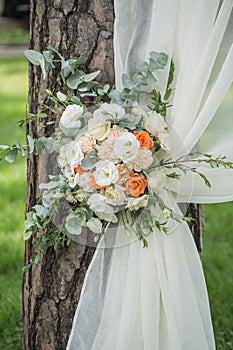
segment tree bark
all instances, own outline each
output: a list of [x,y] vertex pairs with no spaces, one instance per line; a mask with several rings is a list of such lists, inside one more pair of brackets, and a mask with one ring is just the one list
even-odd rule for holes
[[[23,275],[23,292],[22,315],[24,326],[22,346],[23,350],[60,350],[65,349],[86,271],[95,249],[73,242],[69,248],[61,248],[56,252],[50,249],[44,257],[42,263]],[[66,58],[83,56],[87,62],[83,68],[86,72],[97,70],[101,70],[100,78],[102,82],[114,83],[113,52],[113,20],[114,16],[112,0],[42,0],[38,1],[34,0],[31,2],[30,39],[30,48],[40,51],[46,50],[48,46],[55,48]],[[36,114],[41,110],[41,106],[46,100],[45,88],[54,91],[65,91],[57,72],[50,74],[46,80],[42,79],[40,68],[29,66],[29,111]],[[28,161],[28,185],[26,210],[29,211],[39,196],[38,185],[46,180],[46,169],[47,163],[44,157],[37,157],[30,155]],[[25,245],[25,266],[33,256],[33,243],[31,238]],[[34,122],[29,125],[27,132],[35,138],[39,135],[38,123]],[[46,135],[50,134],[53,130],[45,130]]]
[[[23,350],[65,350],[72,325],[72,321],[78,302],[85,274],[95,249],[73,242],[68,248],[61,248],[57,251],[50,249],[44,257],[42,262],[33,269],[23,275],[23,285],[22,316],[24,324],[22,346]],[[30,41],[30,48],[40,51],[46,50],[48,46],[55,48],[66,58],[82,56],[87,60],[83,69],[87,72],[95,70],[101,70],[100,81],[114,83],[113,52],[113,21],[114,17],[113,0],[31,0]],[[56,71],[43,80],[40,69],[34,66],[29,67],[29,111],[36,114],[40,112],[42,104],[46,102],[45,89],[65,92],[65,88]],[[38,185],[46,180],[46,160],[42,157],[30,155],[28,159],[28,185],[26,210],[29,211],[39,196]],[[31,238],[25,245],[25,266],[33,257],[33,242]],[[27,126],[27,132],[35,138],[42,133],[38,127],[38,122],[33,122]],[[194,228],[198,238],[201,231],[198,211],[192,206],[191,213],[196,219]],[[44,131],[45,135],[49,135],[53,130],[49,128]],[[200,250],[202,245],[198,244]]]

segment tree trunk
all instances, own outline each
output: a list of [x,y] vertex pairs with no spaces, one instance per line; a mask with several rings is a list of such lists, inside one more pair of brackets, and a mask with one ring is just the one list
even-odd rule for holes
[[[85,274],[94,253],[94,249],[77,243],[73,241],[69,248],[61,248],[57,251],[50,249],[44,257],[42,262],[33,269],[23,275],[23,291],[22,314],[24,329],[22,345],[23,350],[65,350],[71,328],[73,316],[77,306]],[[100,81],[113,83],[114,79],[113,58],[113,21],[114,17],[113,0],[31,0],[31,16],[30,27],[31,33],[30,48],[41,51],[50,46],[56,49],[66,58],[82,56],[86,59],[84,71],[101,70]],[[56,72],[51,74],[43,81],[39,67],[29,66],[29,111],[36,114],[40,111],[42,105],[46,100],[45,89],[64,92],[65,88]],[[47,164],[44,157],[30,155],[28,159],[28,185],[26,210],[29,211],[39,196],[38,185],[46,180],[46,168]],[[198,221],[199,207],[191,206],[191,215],[196,217],[194,228],[198,238],[196,239],[199,243],[202,221]],[[26,242],[25,249],[25,266],[33,256],[33,243],[31,239]],[[34,122],[27,126],[27,132],[35,138],[39,135],[38,123]],[[44,133],[48,136],[53,130],[47,129]],[[201,249],[200,242],[197,249]]]
[[[73,242],[69,248],[61,248],[56,252],[49,250],[41,263],[32,270],[24,274],[23,283],[23,295],[22,316],[24,324],[23,343],[23,350],[60,350],[65,349],[86,271],[94,252],[92,248]],[[42,0],[38,1],[34,0],[31,3],[31,16],[30,27],[31,33],[30,48],[40,51],[47,49],[48,45],[56,49],[66,58],[82,56],[86,59],[85,71],[101,70],[100,80],[113,83],[114,78],[113,59],[113,0]],[[46,99],[45,89],[47,88],[53,91],[64,91],[61,80],[53,73],[43,82],[40,69],[34,66],[30,66],[29,73],[29,111],[35,114],[39,112]],[[30,155],[28,162],[28,175],[27,212],[34,205],[39,196],[38,185],[46,179],[46,162],[44,158]],[[25,243],[25,264],[27,265],[33,256],[31,239]],[[38,123],[34,122],[28,126],[28,133],[34,137],[38,135]],[[53,130],[46,130],[47,135]]]

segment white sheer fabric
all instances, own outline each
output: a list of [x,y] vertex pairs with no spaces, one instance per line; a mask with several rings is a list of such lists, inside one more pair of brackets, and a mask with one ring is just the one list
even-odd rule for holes
[[[78,308],[75,316],[67,350],[211,350],[215,349],[208,299],[202,268],[190,230],[185,223],[178,225],[171,221],[169,236],[156,231],[148,239],[149,249],[142,249],[141,242],[135,240],[133,231],[131,238],[133,243],[129,244],[122,224],[115,232],[111,232],[100,242],[86,276]],[[227,96],[229,103],[223,111],[219,107],[233,81],[233,61],[232,34],[233,29],[231,13],[233,5],[233,0],[134,0],[115,0],[115,34],[114,45],[117,88],[121,88],[121,73],[126,72],[133,72],[136,63],[146,59],[150,51],[164,51],[173,59],[176,67],[174,86],[175,90],[173,104],[168,116],[172,137],[173,155],[180,156],[185,148],[189,153],[198,142],[199,150],[211,152],[215,155],[224,154],[232,156],[233,146],[232,137],[228,129],[233,130],[232,108],[232,99]],[[211,169],[202,165],[199,170],[206,174],[212,185],[209,189],[200,177],[192,175],[183,176],[179,190],[174,187],[174,182],[167,183],[166,203],[179,213],[178,202],[187,201],[191,198],[191,202],[208,203],[233,200],[232,170],[220,169]],[[159,76],[159,89],[165,92],[168,70]],[[228,122],[223,123],[219,116]],[[183,140],[182,148],[179,140]],[[116,248],[103,248],[113,246]]]

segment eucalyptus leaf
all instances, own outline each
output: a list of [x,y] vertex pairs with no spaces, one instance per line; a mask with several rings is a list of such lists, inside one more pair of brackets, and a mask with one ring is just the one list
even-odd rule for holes
[[130,90],[135,88],[136,86],[135,82],[126,74],[123,74],[122,77],[122,83],[125,88],[130,89]]
[[166,65],[168,60],[168,56],[166,54],[162,53],[160,53],[152,51],[149,55],[150,59],[149,60],[149,68],[153,71],[159,69],[163,69]]
[[6,145],[0,145],[0,149],[5,150],[10,149],[10,146]]
[[84,170],[90,170],[94,168],[95,166],[95,164],[99,159],[96,152],[95,151],[91,151],[93,152],[88,153],[82,161],[81,164],[81,168]]
[[29,135],[27,135],[28,142],[29,146],[29,149],[30,153],[33,153],[34,149],[35,143],[34,139]]
[[35,205],[33,208],[35,211],[37,215],[38,216],[42,219],[45,219],[48,215],[48,208],[46,208],[42,205]]
[[22,155],[22,156],[26,156],[27,155],[27,151],[26,150],[19,141],[17,141],[14,146],[19,150],[21,151]]
[[50,190],[54,189],[58,187],[58,182],[56,181],[51,181],[47,183],[41,183],[39,186],[40,190]]
[[5,160],[10,163],[13,163],[15,160],[17,156],[18,152],[19,151],[15,148],[13,148],[13,149],[9,151],[5,157]]
[[111,99],[113,103],[117,103],[121,104],[123,101],[121,95],[121,93],[117,90],[111,90],[110,95]]
[[41,65],[41,60],[45,59],[44,58],[43,56],[40,52],[33,50],[25,50],[24,53],[25,57],[34,65],[38,66]]
[[78,86],[81,82],[81,78],[82,74],[79,72],[75,72],[74,74],[70,75],[68,79],[66,80],[67,86],[71,89],[77,89]]
[[65,227],[68,232],[69,233],[73,235],[80,235],[82,231],[83,219],[79,216],[73,214],[69,214],[66,219]]
[[52,51],[50,51],[46,50],[48,51],[43,51],[43,57],[44,55],[46,69],[50,69],[55,68],[55,64],[54,66],[53,61],[54,55],[50,52]]
[[100,70],[92,73],[86,74],[84,74],[81,78],[81,80],[85,82],[90,82],[92,81],[99,75],[100,71]]

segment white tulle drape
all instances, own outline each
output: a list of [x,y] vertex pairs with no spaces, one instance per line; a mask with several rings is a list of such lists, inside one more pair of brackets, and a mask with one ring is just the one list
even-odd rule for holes
[[[86,276],[79,304],[75,316],[67,350],[214,350],[215,346],[205,282],[199,257],[190,231],[186,223],[178,224],[171,221],[168,236],[155,230],[148,240],[149,248],[144,250],[132,231],[131,244],[122,224],[115,230],[110,230],[108,235],[100,242]],[[168,115],[172,140],[172,153],[175,157],[190,151],[195,147],[202,151],[209,152],[216,156],[223,153],[233,159],[233,141],[232,92],[227,93],[233,81],[232,14],[233,0],[115,0],[115,31],[114,44],[116,79],[117,87],[121,88],[121,76],[123,72],[133,72],[136,63],[146,59],[150,51],[166,52],[175,62],[175,72],[173,104]],[[206,174],[212,185],[209,189],[200,177],[195,175],[183,176],[178,191],[172,181],[167,184],[166,199],[168,205],[179,213],[178,203],[187,201],[205,203],[228,201],[233,199],[233,171],[226,169],[212,169],[202,164],[199,170]],[[168,74],[168,69],[158,74],[160,91],[165,91]],[[226,107],[222,108],[220,104],[226,94]]]

